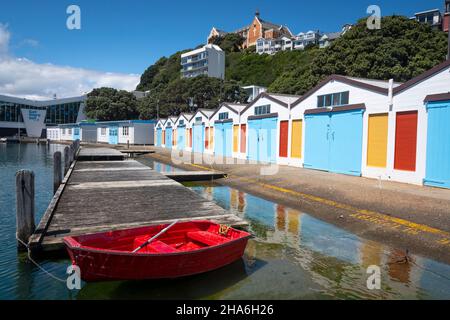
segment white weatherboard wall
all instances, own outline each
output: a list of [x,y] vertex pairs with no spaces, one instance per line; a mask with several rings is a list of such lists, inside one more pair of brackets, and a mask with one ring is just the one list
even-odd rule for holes
[[97,129],[97,141],[100,143],[109,143],[109,127],[106,125],[99,125],[99,126]]
[[262,96],[253,102],[253,104],[241,114],[240,120],[242,124],[247,124],[247,132],[246,137],[247,141],[246,146],[246,156],[248,155],[249,139],[249,134],[248,117],[255,115],[255,108],[259,106],[270,105],[270,113],[278,113],[277,127],[276,132],[276,162],[279,164],[288,164],[288,159],[279,157],[280,128],[280,121],[285,120],[289,120],[290,113],[289,108],[277,103],[266,97]]
[[[450,92],[450,66],[428,78],[394,95],[394,99],[393,112],[391,112],[389,120],[389,132],[394,134],[389,134],[388,145],[388,164],[391,169],[390,175],[390,179],[397,181],[416,184],[423,184],[423,179],[425,178],[426,170],[427,127],[428,117],[424,100],[427,95],[445,93]],[[416,172],[393,170],[395,147],[396,113],[403,111],[413,111],[418,110],[418,126],[416,156]]]
[[73,139],[73,127],[69,127],[63,126],[65,127],[61,127],[61,140],[64,141],[72,141]]
[[[121,144],[135,144],[135,129],[134,124],[130,124],[126,123],[128,124],[119,124],[118,135],[118,143]],[[125,128],[128,128],[128,135],[126,132]]]
[[60,141],[61,139],[60,132],[61,134],[61,129],[57,127],[50,127],[46,129],[47,131],[47,139],[51,140],[52,141]]

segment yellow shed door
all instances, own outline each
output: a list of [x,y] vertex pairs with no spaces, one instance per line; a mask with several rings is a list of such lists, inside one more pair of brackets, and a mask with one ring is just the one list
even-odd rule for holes
[[388,131],[388,114],[379,114],[375,115],[369,115],[368,138],[368,146],[367,165],[371,167],[376,167],[385,168],[387,164],[387,153]]
[[234,125],[233,128],[233,152],[236,153],[238,152],[239,148],[238,138],[239,136],[239,125]]
[[291,157],[300,159],[302,156],[302,120],[294,120],[292,121],[291,150]]

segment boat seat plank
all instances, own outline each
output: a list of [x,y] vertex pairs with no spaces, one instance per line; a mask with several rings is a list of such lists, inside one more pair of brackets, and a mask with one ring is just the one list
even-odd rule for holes
[[195,231],[191,232],[187,233],[188,238],[189,238],[195,241],[205,244],[209,246],[218,245],[228,241],[229,239],[226,238],[222,236],[206,231]]

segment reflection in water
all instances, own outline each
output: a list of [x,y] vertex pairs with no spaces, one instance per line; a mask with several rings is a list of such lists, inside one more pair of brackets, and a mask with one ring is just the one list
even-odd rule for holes
[[[288,296],[292,297],[289,284],[283,287],[283,274],[281,270],[290,266],[300,273],[306,274],[312,291],[313,297],[342,298],[400,299],[437,298],[450,298],[450,266],[417,256],[413,256],[410,262],[402,263],[405,253],[388,247],[376,242],[363,239],[351,233],[301,212],[245,193],[225,186],[206,184],[191,185],[191,188],[208,199],[212,200],[224,208],[242,216],[250,222],[250,231],[257,237],[249,242],[246,253],[248,263],[253,259],[259,259],[267,262],[263,269],[270,269],[278,275],[278,284],[271,288],[271,294],[279,298]],[[380,266],[382,273],[382,289],[373,291],[367,289],[366,282],[368,276],[365,271],[370,264]],[[308,295],[303,286],[296,298],[303,298]],[[246,288],[255,293],[254,288]],[[289,278],[294,276],[289,272]],[[249,278],[257,276],[252,274]],[[246,279],[245,284],[251,280]],[[259,273],[265,273],[262,269]]]
[[148,166],[158,172],[177,172],[184,171],[184,170],[176,168],[170,165],[161,163],[152,159],[143,157],[144,158],[140,158],[136,159],[136,160],[145,165]]

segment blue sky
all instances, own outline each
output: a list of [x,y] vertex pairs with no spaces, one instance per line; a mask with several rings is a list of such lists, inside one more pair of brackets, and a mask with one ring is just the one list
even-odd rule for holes
[[[164,0],[70,0],[16,0],[2,2],[0,6],[0,25],[8,35],[8,57],[25,58],[36,64],[48,64],[108,72],[139,75],[160,57],[187,48],[192,48],[206,41],[206,37],[213,26],[229,31],[234,30],[250,23],[257,8],[260,12],[263,19],[279,24],[287,25],[293,33],[315,29],[327,32],[339,30],[344,23],[351,23],[366,15],[366,10],[369,5],[376,4],[382,8],[382,15],[398,14],[410,16],[415,12],[436,8],[443,9],[444,0],[386,0],[310,1],[266,0],[262,1],[246,0],[211,1],[201,0],[194,1]],[[82,29],[70,31],[66,28],[66,8],[71,4],[80,5]],[[2,89],[0,82],[0,94]]]
[[[380,4],[383,16],[395,13],[409,16],[418,11],[443,7],[444,0],[412,0],[366,1],[362,0],[336,1],[283,1],[252,1],[246,0],[234,1],[210,1],[200,0],[194,1],[162,0],[115,0],[109,1],[95,0],[85,1],[75,0],[69,1],[51,0],[29,1],[17,0],[13,1],[2,1],[0,13],[0,22],[8,25],[11,32],[11,49],[16,56],[23,56],[40,63],[50,62],[56,64],[100,70],[127,73],[140,73],[162,55],[169,55],[178,50],[193,47],[203,42],[212,26],[216,26],[225,30],[233,30],[250,23],[256,8],[260,10],[262,19],[289,26],[294,33],[315,29],[326,31],[337,31],[342,24],[355,21],[364,15],[369,4]],[[82,29],[78,31],[68,31],[65,26],[67,16],[66,9],[69,4],[78,4],[82,11]],[[344,7],[337,3],[345,3]]]

